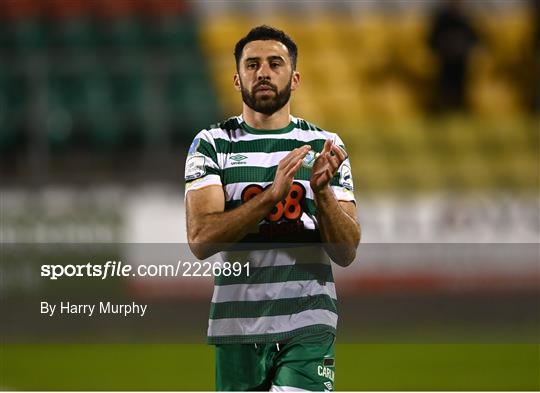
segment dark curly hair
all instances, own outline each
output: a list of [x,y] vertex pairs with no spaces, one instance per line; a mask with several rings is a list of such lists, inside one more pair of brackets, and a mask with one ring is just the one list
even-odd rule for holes
[[234,53],[237,69],[238,69],[241,56],[244,48],[247,43],[258,40],[274,40],[282,43],[287,47],[293,68],[295,70],[297,61],[298,51],[296,43],[283,31],[267,25],[261,25],[250,30],[248,34],[236,43]]

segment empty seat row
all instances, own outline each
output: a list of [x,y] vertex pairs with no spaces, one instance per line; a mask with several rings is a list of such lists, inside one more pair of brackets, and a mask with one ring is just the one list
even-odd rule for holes
[[197,46],[197,33],[192,19],[188,17],[172,17],[172,18],[159,21],[141,18],[122,19],[114,22],[89,19],[80,19],[55,22],[45,19],[27,19],[0,23],[0,50],[7,51],[17,51],[63,49],[79,51],[111,48],[118,49],[156,49],[173,50],[185,48],[193,48]]

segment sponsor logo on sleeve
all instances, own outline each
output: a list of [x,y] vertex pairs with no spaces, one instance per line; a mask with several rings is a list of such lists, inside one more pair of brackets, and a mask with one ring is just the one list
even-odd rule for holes
[[353,182],[351,170],[350,166],[346,164],[343,164],[340,171],[340,185],[345,188],[351,191],[353,190]]
[[185,171],[185,180],[188,181],[196,179],[203,177],[206,173],[205,162],[205,156],[201,154],[193,154],[188,157],[186,162]]

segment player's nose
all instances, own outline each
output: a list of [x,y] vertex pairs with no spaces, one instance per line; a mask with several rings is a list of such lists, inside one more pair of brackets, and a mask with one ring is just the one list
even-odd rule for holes
[[266,79],[270,79],[270,68],[268,64],[264,63],[259,67],[259,68],[257,71],[257,76],[258,80]]

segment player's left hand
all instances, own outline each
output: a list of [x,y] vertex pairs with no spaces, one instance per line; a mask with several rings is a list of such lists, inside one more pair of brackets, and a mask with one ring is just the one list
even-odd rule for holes
[[311,187],[314,193],[316,193],[327,187],[333,177],[342,163],[347,159],[347,155],[345,151],[337,145],[331,140],[326,140],[322,152],[316,160],[313,166],[310,182]]

